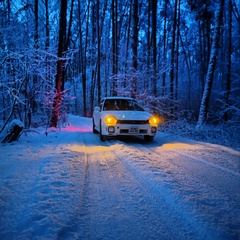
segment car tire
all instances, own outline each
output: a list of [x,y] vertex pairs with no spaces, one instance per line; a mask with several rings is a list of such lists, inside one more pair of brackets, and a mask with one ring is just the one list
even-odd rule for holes
[[144,140],[148,142],[149,142],[153,141],[154,137],[155,136],[144,135]]
[[106,136],[102,134],[102,127],[101,120],[99,125],[100,127],[100,141],[104,142],[106,140]]
[[92,124],[93,122],[92,130],[93,128],[93,132],[94,134],[98,133],[98,132],[95,127],[94,118]]

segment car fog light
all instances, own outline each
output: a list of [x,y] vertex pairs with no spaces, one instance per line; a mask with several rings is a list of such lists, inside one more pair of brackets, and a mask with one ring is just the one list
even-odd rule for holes
[[108,127],[108,132],[110,133],[114,133],[115,132],[115,128],[111,126],[112,127]]
[[151,129],[151,133],[156,133],[157,132],[157,128],[156,127],[152,127]]

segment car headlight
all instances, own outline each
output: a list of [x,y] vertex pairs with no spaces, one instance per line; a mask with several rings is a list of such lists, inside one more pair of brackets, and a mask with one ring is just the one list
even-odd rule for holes
[[117,123],[117,119],[113,116],[106,116],[104,119],[104,120],[107,126],[108,125],[115,125]]
[[157,126],[160,122],[160,119],[156,116],[151,116],[149,120],[149,124],[153,126]]

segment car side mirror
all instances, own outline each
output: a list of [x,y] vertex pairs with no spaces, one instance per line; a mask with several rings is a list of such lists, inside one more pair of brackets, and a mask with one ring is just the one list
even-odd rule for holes
[[94,107],[94,111],[100,111],[100,107],[99,106],[95,106],[97,107]]

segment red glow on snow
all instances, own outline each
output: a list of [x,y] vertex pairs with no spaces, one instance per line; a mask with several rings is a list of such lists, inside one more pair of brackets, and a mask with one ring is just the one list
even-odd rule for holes
[[90,132],[93,130],[88,127],[85,128],[81,127],[79,127],[70,125],[68,126],[67,127],[63,129],[63,131],[70,132]]

